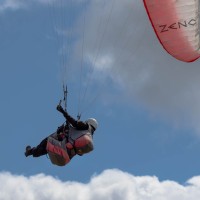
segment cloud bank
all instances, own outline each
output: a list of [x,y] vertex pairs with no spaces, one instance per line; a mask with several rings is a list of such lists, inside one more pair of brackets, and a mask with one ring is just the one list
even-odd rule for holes
[[145,176],[135,176],[117,169],[110,169],[102,172],[101,174],[93,176],[88,183],[84,183],[68,181],[64,182],[54,177],[41,174],[35,175],[30,177],[26,177],[21,175],[14,175],[8,172],[0,172],[0,200],[11,200],[13,199],[18,200],[48,200],[46,199],[55,200],[75,200],[123,200],[187,200],[197,200],[200,195],[200,176],[194,177],[187,181],[186,185],[181,185],[176,182],[167,180],[160,182],[157,177]]

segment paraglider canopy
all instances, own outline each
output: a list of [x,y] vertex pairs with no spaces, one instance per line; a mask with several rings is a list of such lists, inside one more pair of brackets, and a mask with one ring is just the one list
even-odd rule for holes
[[181,0],[177,1],[171,0],[160,1],[150,0],[143,0],[146,10],[155,32],[160,42],[167,52],[177,59],[186,62],[192,62],[200,57],[200,42],[199,21],[199,1],[195,0]]

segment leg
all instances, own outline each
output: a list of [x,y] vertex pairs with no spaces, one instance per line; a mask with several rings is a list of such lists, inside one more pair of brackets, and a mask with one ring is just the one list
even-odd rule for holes
[[31,148],[30,146],[27,146],[25,154],[26,157],[32,155],[33,157],[37,157],[47,154],[46,148],[47,142],[47,138],[43,139],[45,140],[42,140],[40,144],[36,147]]

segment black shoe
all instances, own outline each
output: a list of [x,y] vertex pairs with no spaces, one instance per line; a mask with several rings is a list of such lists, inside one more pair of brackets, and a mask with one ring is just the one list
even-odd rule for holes
[[27,157],[31,155],[32,155],[32,150],[31,146],[27,146],[26,148],[25,155]]

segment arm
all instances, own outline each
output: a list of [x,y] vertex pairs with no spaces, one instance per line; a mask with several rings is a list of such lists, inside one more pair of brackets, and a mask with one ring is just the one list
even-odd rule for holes
[[71,125],[79,130],[87,130],[89,128],[87,123],[80,121],[75,120],[75,119],[68,114],[68,112],[63,109],[61,105],[58,105],[57,108],[58,111],[62,113],[65,118]]

